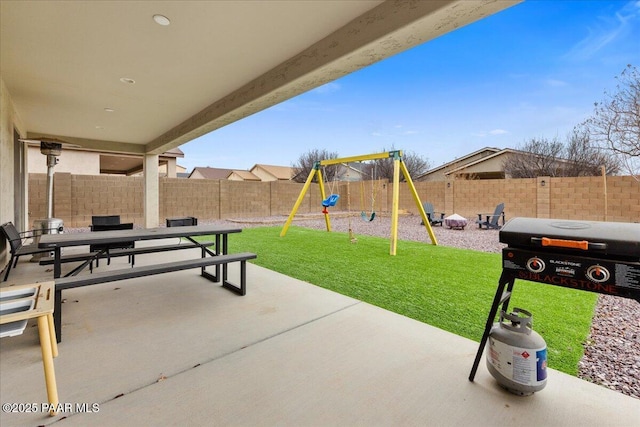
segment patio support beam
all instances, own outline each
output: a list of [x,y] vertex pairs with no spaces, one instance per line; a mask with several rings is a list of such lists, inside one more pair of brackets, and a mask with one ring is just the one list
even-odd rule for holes
[[143,169],[144,173],[144,228],[151,228],[159,226],[159,181],[158,162],[159,156],[156,154],[146,154],[144,157]]

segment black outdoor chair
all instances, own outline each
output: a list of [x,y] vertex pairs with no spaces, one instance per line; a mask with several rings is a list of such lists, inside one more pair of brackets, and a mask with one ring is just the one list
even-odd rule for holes
[[[90,245],[90,252],[98,251],[102,251],[106,253],[107,259],[107,265],[110,265],[110,250],[115,249],[127,249],[134,248],[134,242],[123,242],[115,244],[100,244]],[[133,223],[121,223],[117,224],[91,224],[91,230],[94,231],[124,230],[133,229]],[[133,266],[135,263],[134,255],[129,255],[129,261]],[[99,256],[96,260],[96,267],[99,267]]]
[[[92,216],[92,223],[90,227],[93,232],[93,226],[98,225],[98,226],[107,225],[115,225],[120,224],[121,218],[120,220],[120,215],[104,215],[100,216]],[[98,229],[94,231],[99,231]]]
[[[445,212],[441,212],[435,213],[433,205],[429,202],[423,203],[423,208],[431,225],[438,225],[442,226],[444,219]],[[424,221],[421,221],[420,225],[424,225]]]
[[481,229],[484,225],[488,229],[499,229],[502,227],[498,223],[501,217],[503,226],[505,223],[504,202],[497,205],[493,214],[485,214],[479,213],[476,222]]
[[[182,217],[180,218],[166,218],[166,227],[192,226],[198,225],[198,221],[196,217]],[[178,238],[180,244],[182,242],[182,238]]]
[[29,237],[33,237],[35,232],[42,232],[42,230],[31,230],[23,232],[18,232],[13,223],[7,222],[1,226],[2,234],[7,240],[9,244],[11,255],[10,261],[6,267],[6,272],[3,281],[7,281],[11,269],[16,267],[20,256],[42,253],[46,253],[51,251],[51,249],[39,249],[36,243],[25,245],[24,240]]
[[198,221],[197,218],[193,217],[184,217],[180,218],[167,218],[166,221],[166,227],[189,226],[193,226],[198,225]]

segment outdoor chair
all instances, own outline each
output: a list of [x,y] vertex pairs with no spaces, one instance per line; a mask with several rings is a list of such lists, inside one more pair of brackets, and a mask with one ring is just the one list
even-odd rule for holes
[[[433,205],[429,202],[425,202],[422,206],[429,221],[431,225],[438,225],[442,226],[444,218],[445,213],[441,212],[435,213]],[[424,225],[424,221],[421,221],[420,225]]]
[[493,214],[487,214],[479,213],[476,222],[481,229],[484,225],[488,229],[499,229],[502,227],[498,223],[501,217],[503,226],[505,224],[504,203],[501,203],[497,205]]
[[[166,227],[191,226],[195,226],[198,225],[198,221],[196,217],[182,217],[180,218],[166,218]],[[178,238],[178,242],[180,243],[182,242],[182,238]]]
[[24,244],[26,238],[34,236],[34,232],[42,232],[42,230],[31,230],[23,232],[18,232],[13,223],[7,222],[1,226],[2,234],[7,240],[9,244],[11,256],[10,260],[7,266],[3,281],[7,281],[11,269],[16,267],[20,256],[29,255],[51,252],[51,249],[39,249],[36,243]]
[[98,226],[107,225],[115,225],[120,224],[121,218],[120,220],[120,215],[106,215],[102,216],[92,216],[92,223],[90,227],[93,232],[93,226],[98,225]]
[[[90,245],[90,252],[99,251],[104,251],[107,256],[107,265],[110,265],[110,250],[115,249],[129,249],[134,248],[134,243],[133,241],[127,242],[115,244],[100,244]],[[95,232],[114,230],[122,230],[133,229],[133,223],[121,223],[117,224],[92,224],[91,230]],[[134,255],[129,255],[128,259],[133,266],[135,262]],[[96,267],[99,267],[99,256],[96,260]]]
[[181,218],[166,218],[166,227],[187,226],[193,226],[198,225],[198,221],[197,218],[193,217],[183,217]]

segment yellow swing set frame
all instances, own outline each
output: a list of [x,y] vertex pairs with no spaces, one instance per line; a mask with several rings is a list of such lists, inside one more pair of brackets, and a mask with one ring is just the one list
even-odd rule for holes
[[[394,163],[393,187],[392,202],[392,214],[390,244],[390,255],[396,255],[397,248],[398,226],[399,196],[400,187],[399,185],[401,171],[405,178],[423,222],[433,245],[437,245],[437,241],[430,224],[410,175],[405,165],[402,160],[402,150],[397,150],[388,152],[356,156],[337,159],[328,159],[315,162],[314,166],[306,181],[280,234],[280,237],[284,237],[313,180],[316,175],[319,186],[322,200],[327,198],[325,191],[321,169],[322,166],[326,166],[344,163],[392,158]],[[324,214],[327,232],[331,232],[331,224],[328,212]]]

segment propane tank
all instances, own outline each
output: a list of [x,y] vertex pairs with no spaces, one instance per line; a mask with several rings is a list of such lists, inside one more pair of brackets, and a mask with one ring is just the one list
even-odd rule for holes
[[[503,309],[500,314],[499,322],[494,324],[489,335],[486,361],[488,370],[501,386],[512,393],[523,396],[527,396],[541,390],[546,386],[547,372],[547,352],[546,343],[542,337],[532,329],[532,314],[522,309],[514,308],[513,313],[506,314]],[[504,322],[505,318],[509,323]]]

